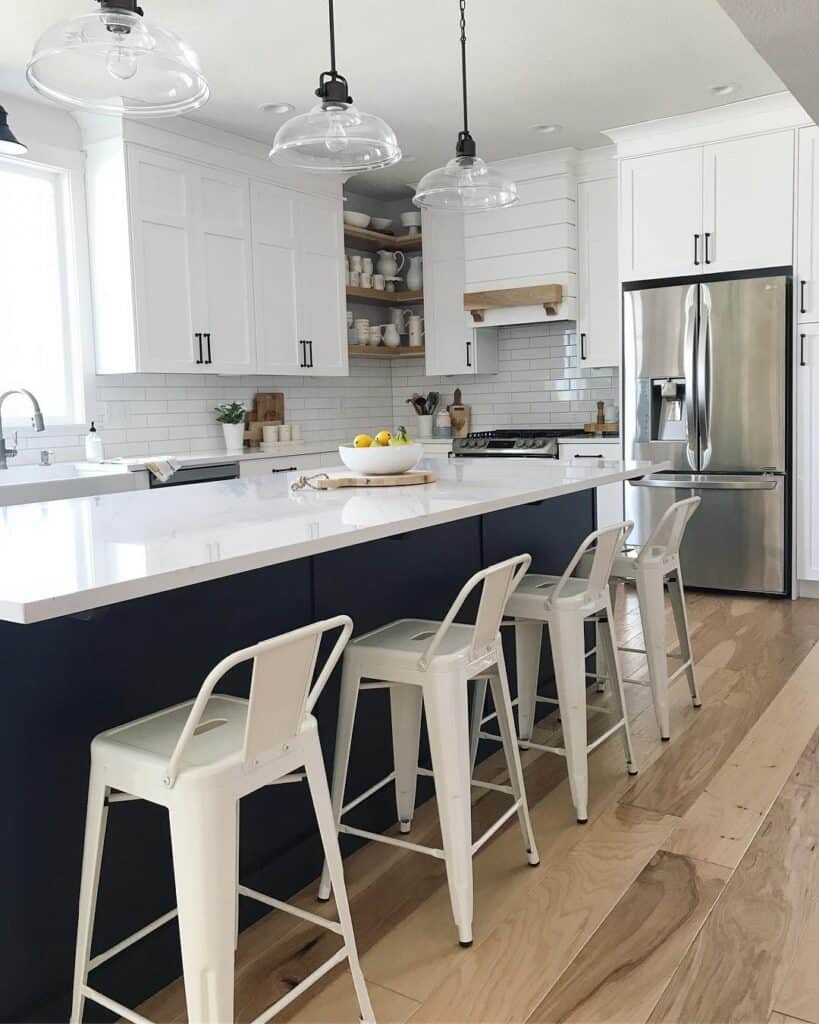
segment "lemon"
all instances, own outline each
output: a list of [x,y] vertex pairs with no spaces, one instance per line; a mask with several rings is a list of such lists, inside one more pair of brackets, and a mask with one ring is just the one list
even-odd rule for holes
[[389,445],[392,439],[392,434],[386,430],[382,430],[375,435],[375,439],[379,445],[384,446]]
[[364,448],[372,446],[373,442],[373,438],[367,434],[359,434],[354,438],[353,445],[354,448]]

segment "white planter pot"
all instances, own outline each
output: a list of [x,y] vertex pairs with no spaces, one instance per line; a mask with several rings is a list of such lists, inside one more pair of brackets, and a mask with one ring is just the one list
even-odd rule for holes
[[244,423],[231,424],[223,423],[222,425],[226,450],[230,452],[238,452],[243,450],[244,444]]

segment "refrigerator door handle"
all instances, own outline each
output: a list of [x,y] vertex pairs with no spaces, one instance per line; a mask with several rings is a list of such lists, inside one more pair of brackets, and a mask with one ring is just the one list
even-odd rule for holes
[[710,291],[706,285],[701,285],[701,308],[699,320],[699,333],[697,345],[697,406],[699,433],[700,461],[699,468],[704,471],[709,464],[712,452],[710,429],[712,402],[712,321],[711,310],[712,306]]
[[732,480],[700,480],[668,479],[661,477],[648,477],[644,478],[629,480],[630,486],[654,488],[672,488],[678,490],[696,491],[701,490],[743,490],[764,491],[776,489],[783,478],[760,477],[756,479]]
[[697,427],[696,404],[694,395],[695,379],[695,350],[697,319],[697,285],[692,285],[687,292],[685,310],[685,327],[683,356],[685,379],[685,406],[687,427],[686,454],[691,469],[699,469],[697,454]]

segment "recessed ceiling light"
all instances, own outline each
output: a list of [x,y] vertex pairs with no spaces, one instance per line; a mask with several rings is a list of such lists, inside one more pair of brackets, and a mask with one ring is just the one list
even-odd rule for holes
[[557,124],[535,124],[530,126],[532,131],[542,134],[553,134],[560,130],[561,126]]
[[262,104],[259,109],[263,112],[267,113],[271,113],[279,115],[284,115],[290,113],[295,109],[294,105],[286,102],[282,103],[273,102]]
[[717,96],[728,96],[734,93],[738,88],[737,83],[726,83],[712,86],[710,91]]

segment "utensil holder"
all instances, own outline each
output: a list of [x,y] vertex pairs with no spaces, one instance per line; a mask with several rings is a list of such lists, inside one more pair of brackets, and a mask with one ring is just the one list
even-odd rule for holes
[[434,417],[433,415],[423,415],[417,414],[417,436],[421,438],[431,438],[432,436]]

